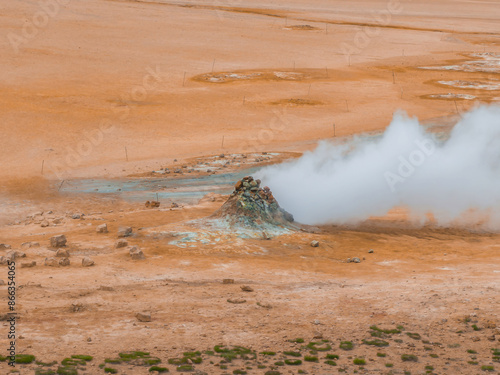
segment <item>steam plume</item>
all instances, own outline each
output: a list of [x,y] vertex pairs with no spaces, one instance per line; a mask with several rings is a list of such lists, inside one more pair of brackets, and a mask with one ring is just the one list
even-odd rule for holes
[[403,113],[396,113],[391,123],[380,137],[357,137],[345,144],[340,145],[322,141],[313,152],[307,152],[298,160],[265,168],[257,173],[263,182],[271,187],[280,204],[294,215],[297,221],[309,224],[338,223],[352,223],[374,216],[383,215],[396,206],[406,206],[413,215],[419,217],[431,212],[439,224],[446,225],[472,211],[488,216],[492,223],[500,223],[500,107],[489,106],[478,108],[465,114],[455,126],[446,140],[440,140],[434,135],[426,132],[416,118],[409,118]]

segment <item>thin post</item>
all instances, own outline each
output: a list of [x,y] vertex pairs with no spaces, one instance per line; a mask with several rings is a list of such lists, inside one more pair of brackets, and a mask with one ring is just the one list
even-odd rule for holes
[[41,174],[43,175],[44,167],[44,160],[42,160],[41,170]]
[[214,58],[212,66],[212,74],[214,70],[215,62],[216,61]]
[[222,136],[222,139],[221,148],[225,147],[224,146],[224,136]]
[[395,73],[393,70],[392,74],[393,78],[393,84],[395,84]]
[[459,114],[459,112],[456,100],[454,102],[456,110],[456,113]]
[[126,145],[124,148],[125,149],[126,159],[127,163],[129,161],[128,157],[128,153]]
[[66,180],[63,180],[60,185],[58,189],[59,192],[60,190],[63,185],[65,181]]
[[334,122],[333,125],[334,137],[336,137],[336,126]]

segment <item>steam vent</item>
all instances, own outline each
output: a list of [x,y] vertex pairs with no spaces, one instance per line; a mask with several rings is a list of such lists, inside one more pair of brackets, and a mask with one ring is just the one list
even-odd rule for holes
[[291,228],[291,224],[294,220],[291,214],[281,208],[268,187],[260,188],[261,181],[250,176],[246,176],[235,184],[235,189],[226,203],[209,218],[214,219],[223,219],[230,227],[240,227],[257,230],[271,230],[281,228]]

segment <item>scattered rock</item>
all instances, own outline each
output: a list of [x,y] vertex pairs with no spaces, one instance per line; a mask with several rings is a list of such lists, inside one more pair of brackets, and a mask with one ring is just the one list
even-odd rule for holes
[[242,291],[248,292],[252,292],[255,290],[249,286],[244,286],[246,285],[240,287]]
[[58,257],[64,257],[66,258],[70,256],[69,251],[66,249],[58,249],[55,256]]
[[4,265],[7,264],[10,259],[9,259],[4,256],[0,256],[0,265]]
[[70,311],[73,312],[80,312],[85,310],[85,306],[81,303],[72,303],[71,308],[70,306]]
[[98,289],[100,290],[107,291],[113,291],[116,289],[112,288],[114,287],[108,286],[101,285]]
[[118,231],[118,237],[126,237],[131,236],[132,232],[132,228],[130,227],[120,227]]
[[223,279],[223,284],[234,284],[234,279]]
[[25,262],[21,263],[21,268],[28,268],[36,266],[36,261],[32,261],[30,262]]
[[481,340],[479,336],[475,336],[471,338],[473,342],[477,342]]
[[61,224],[63,220],[62,218],[57,218],[53,220],[52,223],[56,225]]
[[360,258],[356,257],[355,256],[352,260],[352,262],[356,263],[360,263],[361,262]]
[[177,208],[180,206],[176,203],[174,201],[171,205],[171,208]]
[[0,285],[5,285],[5,281],[1,279],[0,280]]
[[51,247],[57,248],[66,246],[67,240],[65,236],[66,235],[58,235],[50,238],[50,243]]
[[351,263],[351,258],[347,258],[347,263]]
[[49,258],[45,258],[44,263],[45,266],[58,267],[59,265],[59,263],[57,259],[53,257],[47,257]]
[[374,251],[375,250],[371,249],[367,252],[370,253],[374,253]]
[[140,260],[145,259],[145,257],[142,251],[138,247],[134,246],[130,249],[129,253],[132,259],[136,260]]
[[227,299],[227,302],[234,304],[241,304],[246,303],[246,300],[245,299],[235,298],[237,299],[233,299],[229,298],[231,299]]
[[263,308],[268,309],[272,309],[272,305],[271,305],[267,303],[261,302],[257,302],[257,305]]
[[47,227],[49,226],[49,222],[47,220],[43,220],[40,225],[42,227]]
[[70,265],[70,261],[69,258],[63,258],[59,260],[59,265],[64,266],[68,266]]
[[314,239],[311,243],[311,247],[319,247],[319,241],[315,240]]
[[81,219],[82,217],[82,215],[80,214],[73,214],[71,218],[76,220],[77,219]]
[[160,207],[160,202],[158,201],[148,201],[150,200],[146,201],[145,206],[147,208],[156,208]]
[[120,248],[127,247],[129,242],[124,239],[119,239],[115,244],[115,248]]
[[19,258],[23,258],[27,255],[23,252],[15,250],[11,250],[6,253],[6,258],[12,261],[13,261]]
[[85,267],[89,267],[94,265],[95,263],[92,259],[88,257],[84,257],[82,260],[82,266]]
[[98,225],[96,228],[96,232],[99,233],[108,233],[108,230],[107,225],[105,222],[104,224]]
[[313,339],[323,339],[323,335],[322,333],[318,331],[314,331],[313,334]]
[[21,244],[21,248],[23,249],[27,249],[33,247],[38,247],[41,245],[37,242],[25,242]]
[[139,312],[135,314],[135,318],[136,317],[138,321],[143,322],[151,322],[151,315],[150,313],[142,312],[143,313]]
[[11,249],[11,245],[6,244],[2,243],[0,245],[0,250],[4,250]]

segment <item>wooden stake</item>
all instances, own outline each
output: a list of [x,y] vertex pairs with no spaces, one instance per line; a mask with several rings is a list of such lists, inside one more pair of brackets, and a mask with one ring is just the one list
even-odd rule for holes
[[224,145],[224,136],[222,136],[222,140],[221,147],[222,149]]
[[44,166],[44,160],[42,160],[41,173],[43,176]]
[[125,149],[126,159],[127,163],[129,161],[128,156],[127,148],[125,145],[124,149]]
[[59,192],[60,190],[63,185],[65,181],[66,180],[63,180],[60,185],[58,189]]
[[456,110],[456,113],[459,114],[458,105],[457,107],[457,103],[455,100],[454,102]]
[[336,137],[336,126],[334,122],[333,125],[334,137]]

